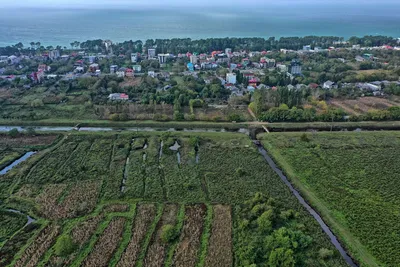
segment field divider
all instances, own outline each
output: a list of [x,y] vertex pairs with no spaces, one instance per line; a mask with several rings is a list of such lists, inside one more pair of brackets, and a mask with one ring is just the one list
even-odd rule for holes
[[129,243],[131,239],[132,235],[132,231],[131,231],[135,218],[137,215],[137,206],[138,205],[134,204],[131,207],[131,211],[122,215],[122,214],[118,216],[124,216],[129,218],[128,222],[125,225],[124,231],[123,238],[117,250],[114,254],[109,264],[110,267],[115,267],[118,263],[120,260],[122,255]]
[[205,265],[205,261],[207,256],[208,249],[210,236],[211,236],[211,231],[213,216],[213,209],[212,205],[208,204],[207,205],[207,212],[206,217],[204,221],[204,227],[203,232],[201,238],[201,246],[198,259],[199,259],[198,264],[197,262],[196,267],[202,267]]
[[148,248],[152,238],[156,233],[156,228],[162,216],[163,211],[164,209],[164,205],[162,204],[160,204],[157,209],[156,217],[155,218],[152,223],[150,228],[146,234],[146,236],[142,245],[142,249],[138,258],[136,267],[143,267],[143,265],[144,259],[147,253]]
[[[173,257],[176,249],[179,243],[179,238],[178,238],[169,246],[166,259],[165,262],[164,267],[171,267],[173,264]],[[175,228],[177,233],[179,233],[182,231],[185,217],[185,206],[186,205],[182,204],[179,210],[177,217],[176,228]]]

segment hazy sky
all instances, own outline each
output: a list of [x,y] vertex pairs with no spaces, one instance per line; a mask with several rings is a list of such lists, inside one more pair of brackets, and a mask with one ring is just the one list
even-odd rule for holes
[[57,7],[66,8],[64,7],[75,8],[86,7],[95,9],[104,7],[108,8],[113,7],[130,7],[149,6],[164,7],[166,8],[174,6],[232,6],[230,7],[239,6],[246,6],[250,7],[254,5],[264,5],[262,6],[275,5],[290,4],[290,6],[304,4],[322,4],[328,3],[332,4],[340,2],[342,4],[358,4],[362,5],[369,4],[377,4],[381,5],[383,4],[398,3],[398,0],[337,0],[332,3],[331,1],[321,0],[245,0],[247,1],[239,0],[22,0],[18,1],[0,0],[0,7]]

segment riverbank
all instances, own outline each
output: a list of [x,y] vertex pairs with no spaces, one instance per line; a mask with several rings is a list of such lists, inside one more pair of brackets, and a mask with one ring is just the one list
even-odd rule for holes
[[122,122],[118,122],[105,120],[89,120],[47,119],[45,120],[28,121],[24,120],[0,120],[0,126],[43,127],[77,127],[81,128],[88,127],[103,127],[119,129],[139,127],[137,128],[144,128],[149,127],[159,129],[167,129],[171,128],[178,129],[214,129],[239,130],[245,128],[252,130],[257,130],[264,131],[261,126],[265,126],[271,132],[288,132],[316,130],[319,131],[336,131],[347,130],[351,131],[359,129],[364,130],[400,130],[400,121],[372,121],[350,122],[286,122],[279,123],[247,122],[242,122],[238,123],[230,122],[216,122],[194,121],[170,121],[164,122],[148,120],[141,121],[135,120]]

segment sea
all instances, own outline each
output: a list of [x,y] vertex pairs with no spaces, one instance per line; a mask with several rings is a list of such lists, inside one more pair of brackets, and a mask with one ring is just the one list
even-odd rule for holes
[[28,47],[31,41],[38,42],[45,46],[52,45],[70,46],[71,42],[76,41],[80,42],[95,39],[109,39],[115,42],[122,42],[128,40],[137,40],[173,38],[185,38],[198,39],[222,37],[284,37],[316,35],[321,36],[338,36],[346,39],[352,36],[377,35],[385,35],[400,38],[400,1],[387,4],[369,4],[362,1],[358,4],[347,4],[343,1],[331,1],[327,4],[310,4],[294,1],[293,4],[253,6],[197,7],[180,7],[114,8],[88,7],[79,9],[43,8],[0,8],[0,47],[14,44],[21,42]]

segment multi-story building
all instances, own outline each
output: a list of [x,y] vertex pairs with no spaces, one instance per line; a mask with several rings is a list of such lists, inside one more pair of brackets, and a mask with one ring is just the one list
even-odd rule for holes
[[301,75],[302,73],[302,69],[301,64],[300,62],[296,60],[292,60],[290,68],[290,74],[295,75]]
[[228,84],[236,84],[236,73],[227,73],[226,76],[226,80]]
[[190,62],[193,64],[197,64],[198,62],[198,57],[195,55],[191,55],[190,58]]
[[152,48],[151,48],[149,49],[148,50],[148,59],[152,59],[156,58],[156,49]]
[[53,60],[60,58],[60,51],[58,50],[53,50],[48,53],[50,54],[48,54],[50,59]]
[[137,63],[138,59],[138,54],[136,53],[131,53],[131,62],[133,63]]
[[169,54],[158,54],[158,60],[160,64],[165,64],[167,60],[167,59],[169,56]]

